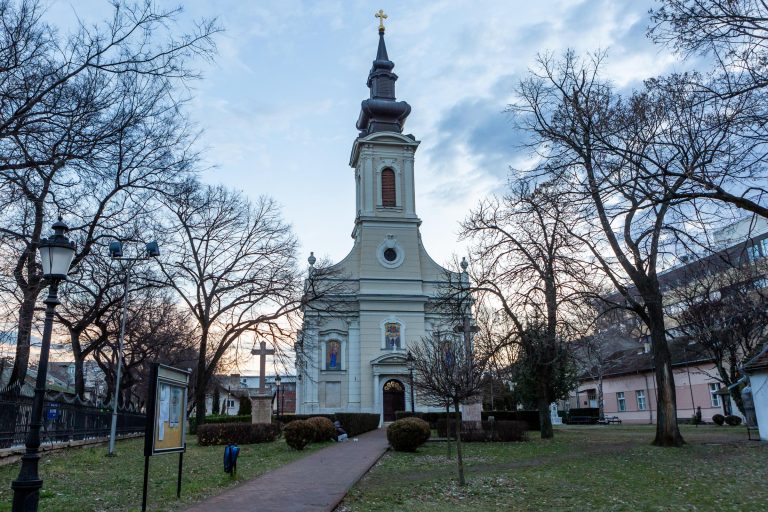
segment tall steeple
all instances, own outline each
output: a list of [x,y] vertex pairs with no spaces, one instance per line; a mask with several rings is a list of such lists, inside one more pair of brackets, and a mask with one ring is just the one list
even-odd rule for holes
[[405,121],[411,110],[410,105],[405,101],[396,102],[395,89],[395,82],[398,77],[392,71],[395,62],[390,61],[387,52],[384,38],[385,28],[382,21],[388,16],[381,11],[375,15],[380,19],[379,32],[379,40],[376,58],[369,73],[367,84],[370,90],[370,98],[363,101],[361,105],[361,111],[356,126],[360,131],[360,136],[364,137],[374,132],[391,132],[402,133]]

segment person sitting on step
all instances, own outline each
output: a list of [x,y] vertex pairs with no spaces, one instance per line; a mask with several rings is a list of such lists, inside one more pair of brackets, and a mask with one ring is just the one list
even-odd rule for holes
[[338,420],[334,422],[334,426],[336,430],[336,440],[339,442],[343,442],[347,441],[348,437],[348,435],[344,429],[342,427],[340,421],[339,422]]

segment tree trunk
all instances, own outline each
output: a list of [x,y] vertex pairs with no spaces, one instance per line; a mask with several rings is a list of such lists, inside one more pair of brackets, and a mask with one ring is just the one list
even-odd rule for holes
[[460,417],[459,402],[455,400],[454,405],[456,428],[456,443],[457,461],[459,485],[463,487],[466,483],[465,480],[463,460],[461,434],[461,425],[462,423]]
[[75,392],[78,397],[83,400],[85,399],[85,389],[84,366],[83,355],[80,346],[79,338],[80,332],[75,330],[70,330],[70,336],[75,369]]
[[452,458],[451,439],[450,432],[451,426],[451,422],[450,405],[451,404],[447,403],[446,408],[446,425],[447,447],[447,455],[448,459]]
[[195,391],[196,408],[195,406],[196,427],[205,423],[206,407],[205,399],[206,395],[206,362],[207,340],[207,333],[203,332],[199,349]]
[[603,383],[603,377],[602,370],[599,370],[597,389],[598,402],[599,412],[599,417],[601,420],[605,418],[604,406]]
[[677,419],[675,383],[672,368],[670,351],[667,343],[664,325],[664,316],[660,294],[649,298],[644,297],[648,314],[657,389],[657,421],[656,436],[652,444],[666,447],[673,446],[677,447],[682,446],[685,442],[679,430]]
[[554,437],[553,429],[551,420],[550,409],[550,402],[548,401],[546,393],[542,394],[541,390],[539,390],[537,401],[537,405],[539,413],[541,432],[540,430],[541,439],[550,439]]
[[25,291],[24,297],[20,305],[15,356],[13,369],[9,379],[9,384],[23,384],[26,378],[29,364],[31,333],[36,301],[39,293],[39,287],[31,287]]

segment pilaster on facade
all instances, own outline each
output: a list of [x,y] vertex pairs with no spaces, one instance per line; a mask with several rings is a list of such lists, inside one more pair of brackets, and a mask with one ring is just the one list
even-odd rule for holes
[[348,375],[348,405],[351,410],[359,410],[361,405],[361,386],[360,377],[361,358],[360,335],[360,323],[358,319],[348,321],[348,338],[349,342],[348,359],[349,363],[348,366],[349,370]]

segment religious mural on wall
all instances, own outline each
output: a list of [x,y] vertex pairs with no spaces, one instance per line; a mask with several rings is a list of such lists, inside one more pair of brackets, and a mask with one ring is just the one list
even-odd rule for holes
[[337,370],[341,368],[341,347],[340,342],[336,341],[330,341],[327,346],[326,355],[326,369],[331,370]]
[[389,322],[385,324],[385,337],[386,347],[392,349],[400,347],[400,343],[401,327],[399,323],[393,322]]

